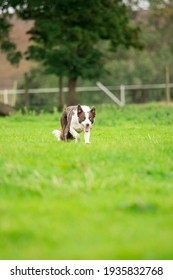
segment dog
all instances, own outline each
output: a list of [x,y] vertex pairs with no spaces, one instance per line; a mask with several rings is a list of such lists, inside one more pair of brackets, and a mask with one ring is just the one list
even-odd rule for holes
[[61,131],[57,130],[52,131],[53,135],[55,136],[58,141],[63,141],[67,142],[69,140],[75,139],[76,143],[80,141],[80,137],[79,133],[84,132],[84,139],[86,144],[90,144],[90,131],[94,122],[95,117],[96,115],[96,111],[95,107],[82,106],[78,104],[77,106],[70,106],[66,108],[60,118],[61,127]]

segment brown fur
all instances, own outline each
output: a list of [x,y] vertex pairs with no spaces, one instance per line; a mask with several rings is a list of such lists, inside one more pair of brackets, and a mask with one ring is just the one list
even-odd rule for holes
[[70,106],[66,108],[62,115],[60,119],[61,127],[62,127],[61,134],[61,138],[63,141],[67,141],[69,139],[74,139],[72,135],[71,135],[69,131],[70,129],[70,123],[73,113],[73,112],[76,108],[76,106]]
[[95,107],[91,107],[91,109],[89,113],[89,118],[92,123],[94,123],[94,119],[96,115],[96,111]]
[[85,118],[85,113],[82,109],[80,105],[78,105],[77,108],[77,113],[79,121],[80,124]]

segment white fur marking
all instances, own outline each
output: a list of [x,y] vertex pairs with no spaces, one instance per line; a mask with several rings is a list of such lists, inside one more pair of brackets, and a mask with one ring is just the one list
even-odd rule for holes
[[56,138],[58,141],[61,141],[60,134],[61,136],[61,132],[58,130],[53,130],[52,133]]

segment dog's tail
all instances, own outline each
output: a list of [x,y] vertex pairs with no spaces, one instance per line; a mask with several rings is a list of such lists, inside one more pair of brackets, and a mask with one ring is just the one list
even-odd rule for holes
[[56,138],[58,141],[61,141],[61,131],[57,130],[53,130],[52,133]]

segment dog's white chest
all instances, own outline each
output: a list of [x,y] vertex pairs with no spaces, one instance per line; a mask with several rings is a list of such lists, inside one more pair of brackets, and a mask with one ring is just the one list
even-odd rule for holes
[[79,123],[77,115],[77,110],[72,117],[70,127],[72,127],[75,131],[79,133],[83,131],[83,128],[81,124]]

